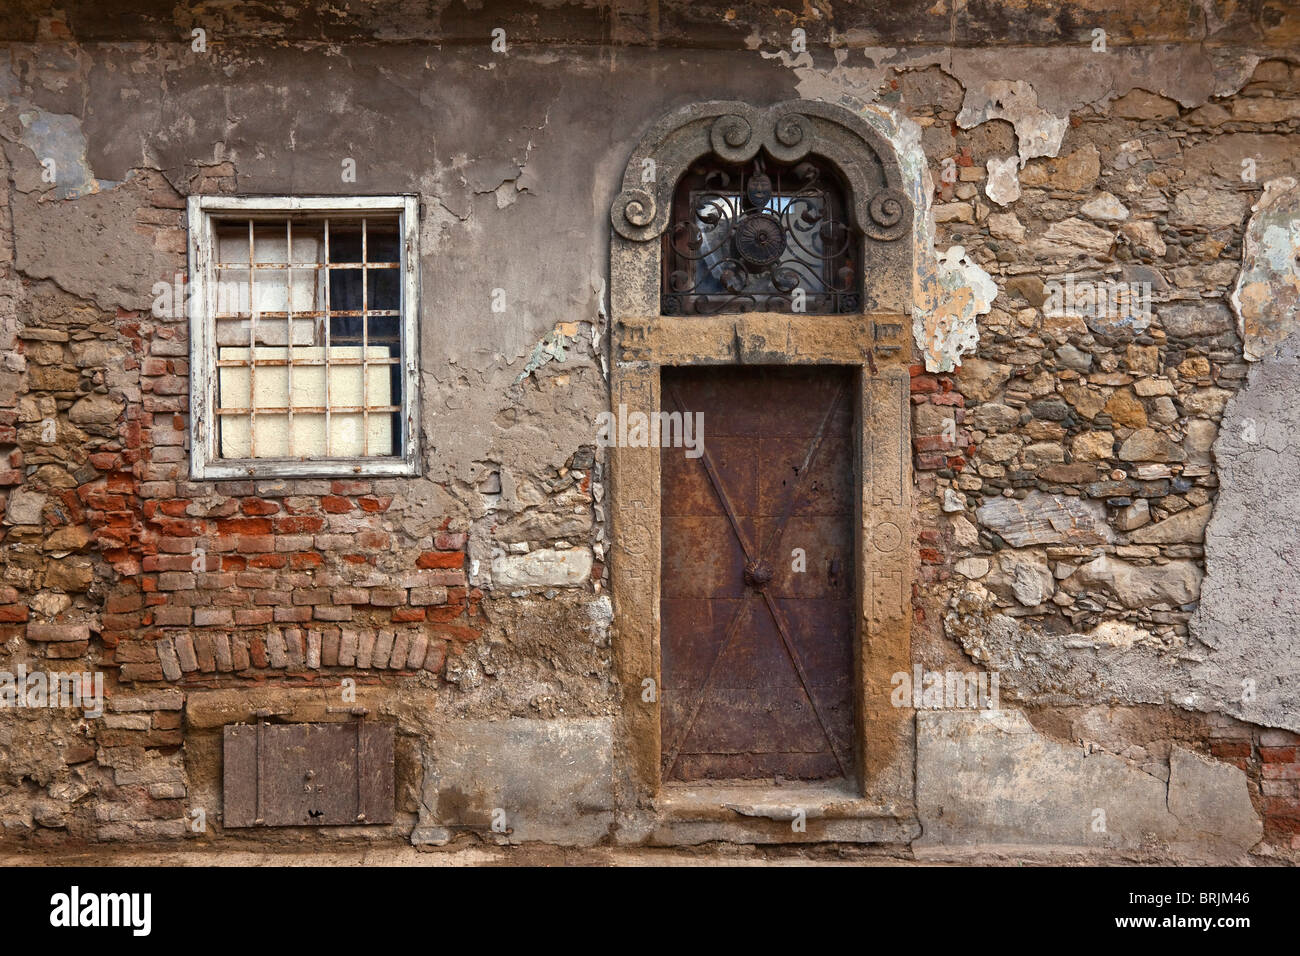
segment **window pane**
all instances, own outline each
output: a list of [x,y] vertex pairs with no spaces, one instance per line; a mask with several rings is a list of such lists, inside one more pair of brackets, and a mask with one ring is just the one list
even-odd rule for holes
[[360,221],[352,219],[346,220],[330,219],[330,260],[334,263],[362,263],[362,237]]
[[395,269],[372,269],[367,271],[368,283],[368,297],[367,308],[371,310],[397,310],[400,305],[400,272]]
[[396,316],[371,316],[368,321],[369,344],[386,344],[392,346],[395,354],[400,343],[400,318]]
[[285,347],[288,343],[287,319],[277,318],[259,315],[256,324],[256,340],[255,344]]
[[[401,271],[397,268],[366,268],[366,264],[398,262],[401,250],[397,216],[366,217],[362,219],[313,216],[274,219],[261,216],[251,220],[228,219],[214,224],[221,308],[214,317],[217,368],[218,455],[223,458],[345,458],[401,456],[404,376],[401,369],[402,327],[399,315],[368,315],[369,311],[399,311],[401,303]],[[358,267],[331,270],[339,263]]]
[[367,219],[367,262],[374,263],[400,262],[400,243],[396,226],[387,225],[372,219]]
[[252,296],[250,282],[250,271],[246,268],[223,268],[218,271],[212,292],[212,298],[216,316],[247,316],[251,314],[251,306]]
[[[291,396],[291,403],[294,408],[309,408],[320,409],[324,407],[325,383],[325,365],[297,364],[322,360],[325,349],[312,347],[294,350],[293,382]],[[324,424],[322,415],[320,424],[322,429],[322,442]]]
[[681,180],[674,197],[672,221],[663,238],[662,308],[665,314],[709,314],[727,312],[799,310],[811,314],[856,312],[861,306],[861,236],[848,224],[848,193],[842,177],[831,163],[814,156],[794,164],[777,163],[762,153],[753,160],[737,165],[712,157],[695,165]]
[[306,413],[294,413],[294,430],[295,452],[297,456],[312,458],[317,457],[325,457],[327,453],[326,442],[326,419],[324,414]]
[[216,343],[218,347],[225,346],[249,346],[251,323],[248,318],[234,319],[219,318],[216,322]]
[[360,312],[362,308],[362,269],[332,269],[330,273],[330,312],[356,311]]
[[262,458],[281,458],[289,456],[289,420],[287,414],[259,413],[256,418],[255,429],[255,451],[251,457]]

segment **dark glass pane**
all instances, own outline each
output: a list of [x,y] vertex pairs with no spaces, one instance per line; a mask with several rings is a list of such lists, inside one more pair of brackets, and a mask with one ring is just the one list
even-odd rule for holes
[[337,225],[331,221],[330,230],[330,260],[334,263],[360,263],[362,259],[362,241],[360,228],[347,225]]
[[400,271],[396,269],[376,269],[367,271],[368,281],[368,308],[379,310],[397,310],[400,306]]
[[361,344],[362,340],[362,316],[344,316],[332,315],[330,319],[330,339],[332,345]]
[[392,448],[390,454],[397,456],[401,456],[403,452],[402,444],[401,417],[400,413],[395,412],[391,414],[392,422]]
[[367,222],[367,262],[400,262],[400,243],[396,227],[382,226]]
[[360,311],[362,307],[362,270],[344,269],[335,269],[330,271],[330,312],[343,311]]
[[856,312],[861,304],[860,235],[847,224],[847,189],[834,165],[817,157],[791,164],[777,163],[762,153],[750,162],[735,165],[713,158],[691,168],[679,184],[674,198],[672,222],[663,239],[662,310],[667,314],[705,314],[752,311],[788,311],[799,308],[808,313]]
[[388,317],[384,316],[370,316],[369,321],[369,341],[373,344],[383,344],[393,346],[394,350],[393,354],[397,355],[395,347],[400,343],[400,333],[399,318],[395,316]]

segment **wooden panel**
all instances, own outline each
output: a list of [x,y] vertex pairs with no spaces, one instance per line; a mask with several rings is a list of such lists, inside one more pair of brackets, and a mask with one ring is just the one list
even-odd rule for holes
[[392,726],[356,721],[347,723],[227,725],[223,732],[223,822],[226,827],[391,824],[394,813],[394,732]]

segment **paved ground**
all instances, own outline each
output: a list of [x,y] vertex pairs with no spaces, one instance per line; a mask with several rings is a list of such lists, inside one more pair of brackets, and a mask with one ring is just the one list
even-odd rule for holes
[[[1177,864],[1183,861],[1157,855],[1127,854],[1087,855],[1020,847],[983,847],[940,858],[915,859],[906,849],[841,845],[760,847],[719,844],[685,848],[600,847],[577,849],[538,845],[499,847],[475,844],[431,849],[406,846],[350,847],[320,850],[305,846],[274,851],[230,848],[193,849],[94,847],[45,853],[39,851],[0,854],[0,868],[30,866],[212,866],[235,867],[282,866],[327,867],[378,866],[450,867],[487,866],[914,866],[989,865],[1014,866],[1055,865],[1116,866]],[[1258,865],[1287,865],[1287,860],[1252,857],[1247,863]]]
[[808,865],[919,865],[915,860],[874,850],[852,847],[758,848],[727,845],[680,849],[614,848],[569,849],[545,846],[509,847],[476,846],[423,850],[412,847],[376,847],[317,851],[308,849],[271,852],[263,850],[182,850],[89,848],[83,851],[37,852],[0,855],[0,867],[44,865],[87,866],[307,866],[318,867],[370,865],[385,866],[575,866]]

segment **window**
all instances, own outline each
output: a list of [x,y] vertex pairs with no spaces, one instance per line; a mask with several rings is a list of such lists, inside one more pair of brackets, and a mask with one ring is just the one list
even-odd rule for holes
[[417,339],[418,289],[418,202],[411,197],[309,198],[192,197],[189,202],[192,372],[192,474],[196,479],[258,476],[411,475],[418,471]]
[[672,315],[757,311],[798,311],[814,314],[858,312],[861,303],[860,236],[847,222],[843,184],[831,164],[814,158],[794,164],[779,164],[761,155],[744,164],[725,163],[713,157],[693,165],[676,188],[671,226],[664,234],[662,313]]

